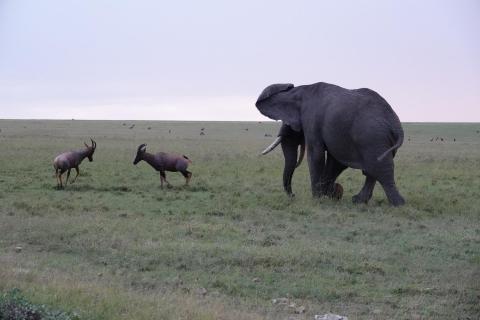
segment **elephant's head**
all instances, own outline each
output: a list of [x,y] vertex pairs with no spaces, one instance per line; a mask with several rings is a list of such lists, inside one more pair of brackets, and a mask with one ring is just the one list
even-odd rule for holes
[[265,88],[257,100],[256,105],[257,109],[264,115],[275,120],[282,120],[284,124],[290,126],[293,130],[298,132],[302,131],[302,127],[300,117],[300,110],[301,96],[297,91],[293,84],[286,83],[288,84],[274,84]]
[[[291,183],[294,171],[302,162],[305,152],[305,143],[304,136],[302,131],[298,132],[294,130],[288,125],[284,123],[279,132],[277,139],[261,153],[264,155],[267,154],[280,144],[281,144],[285,161],[283,176],[283,184],[285,192],[289,195],[293,196],[291,185]],[[300,154],[298,157],[298,148],[300,145]]]

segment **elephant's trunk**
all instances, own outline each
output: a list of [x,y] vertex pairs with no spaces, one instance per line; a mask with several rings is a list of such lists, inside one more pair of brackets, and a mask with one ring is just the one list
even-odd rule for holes
[[291,196],[293,195],[292,190],[292,186],[291,186],[293,174],[296,168],[301,162],[301,157],[297,161],[298,151],[298,145],[295,143],[282,142],[282,150],[284,155],[285,163],[283,174],[283,183],[284,189],[287,194]]

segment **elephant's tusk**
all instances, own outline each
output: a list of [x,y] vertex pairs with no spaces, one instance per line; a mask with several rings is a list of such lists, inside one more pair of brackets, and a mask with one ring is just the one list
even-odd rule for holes
[[263,150],[261,154],[264,155],[265,155],[270,152],[277,147],[280,143],[282,139],[282,137],[280,136],[278,137],[277,137],[275,141],[269,146],[264,150]]
[[298,168],[302,162],[303,159],[305,154],[305,143],[302,143],[301,146],[300,153],[296,166],[296,168]]

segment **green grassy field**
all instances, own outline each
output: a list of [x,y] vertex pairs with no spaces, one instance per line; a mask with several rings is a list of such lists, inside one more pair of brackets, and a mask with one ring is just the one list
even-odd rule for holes
[[[396,157],[396,180],[408,204],[400,208],[390,208],[379,184],[369,205],[352,205],[351,198],[362,187],[363,177],[358,170],[346,170],[339,179],[345,190],[343,200],[312,199],[306,162],[294,173],[293,188],[296,196],[292,201],[283,193],[281,182],[283,160],[280,149],[262,157],[257,154],[273,140],[264,134],[276,135],[279,123],[240,123],[117,121],[22,121],[0,120],[0,293],[19,288],[31,301],[80,314],[81,319],[290,319],[313,319],[315,314],[336,313],[355,319],[480,319],[480,136],[480,124],[404,124],[406,140]],[[193,160],[191,186],[183,187],[184,179],[179,173],[166,173],[174,188],[161,190],[159,175],[145,163],[131,165],[139,143],[148,143],[148,151],[171,151],[188,155]],[[99,143],[93,162],[83,161],[78,181],[64,190],[56,190],[51,160],[60,152],[80,148],[91,135]],[[307,311],[296,315],[291,307],[272,303],[272,299],[285,297]],[[446,141],[429,141],[438,136]],[[201,128],[205,128],[205,135],[199,135]]]

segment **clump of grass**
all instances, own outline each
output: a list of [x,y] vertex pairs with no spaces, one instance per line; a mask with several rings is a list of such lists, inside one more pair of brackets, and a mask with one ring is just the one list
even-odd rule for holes
[[0,320],[7,320],[78,320],[81,318],[76,314],[54,309],[42,304],[43,305],[36,304],[29,301],[23,296],[20,290],[15,288],[0,296]]

